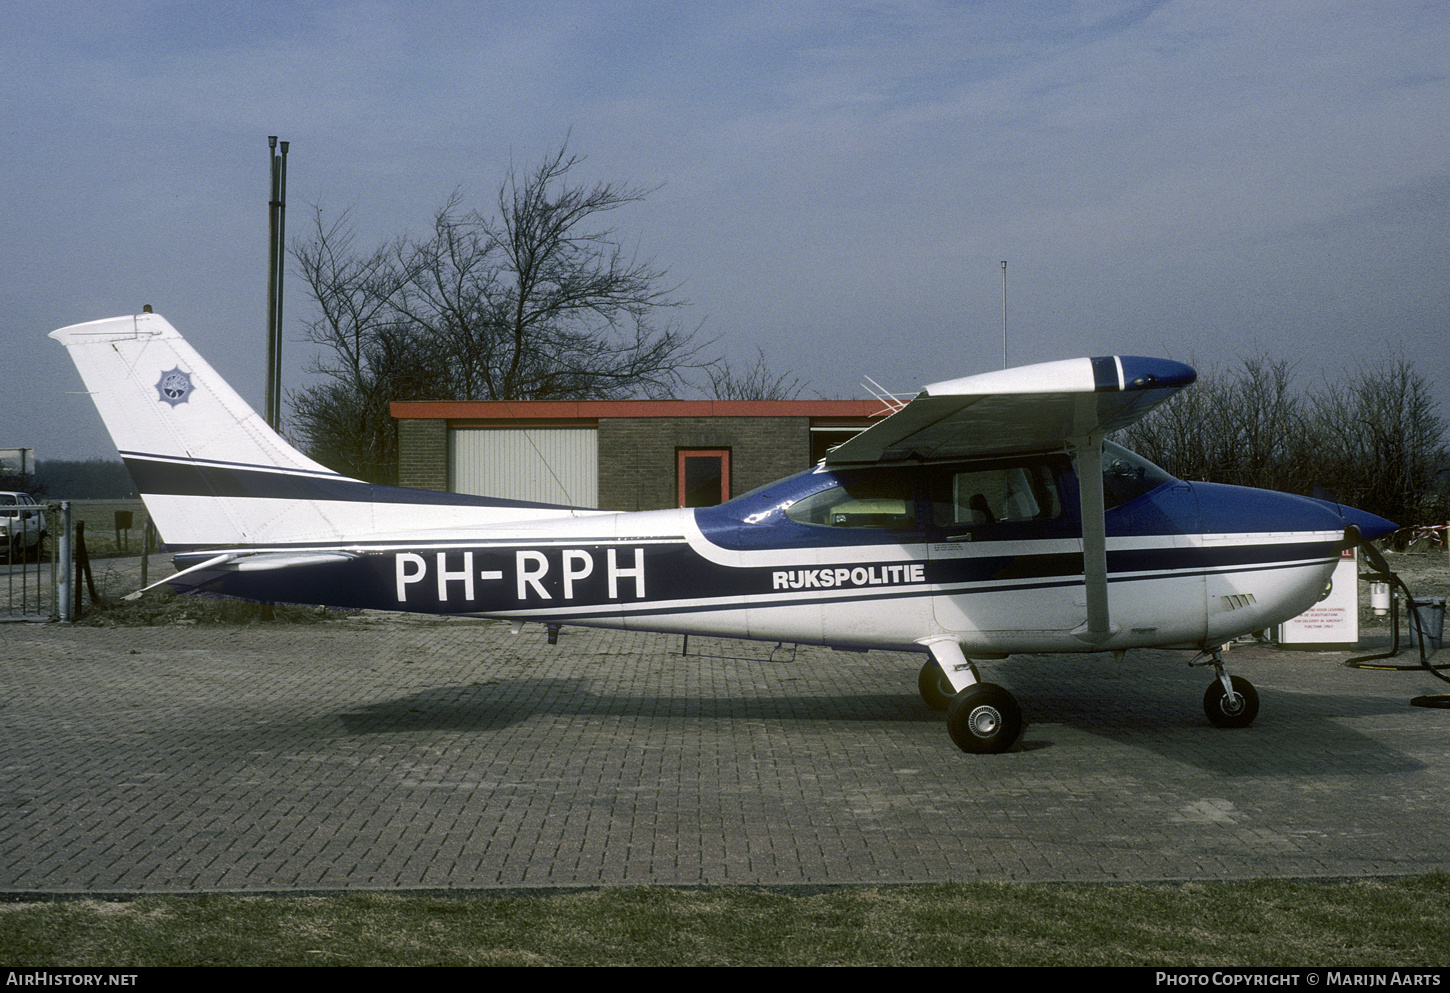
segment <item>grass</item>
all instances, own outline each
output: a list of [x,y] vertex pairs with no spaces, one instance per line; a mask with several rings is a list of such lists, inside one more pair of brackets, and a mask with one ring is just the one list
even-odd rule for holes
[[[72,500],[72,523],[85,522],[85,538],[88,554],[93,560],[122,555],[140,556],[148,513],[141,499],[118,500]],[[132,528],[123,533],[115,528],[115,513],[118,509],[132,513]],[[58,525],[52,527],[52,531],[58,533],[59,529]],[[56,540],[53,532],[51,541]]]
[[0,960],[12,966],[500,965],[625,966],[711,965],[1280,966],[1442,966],[1450,962],[1450,940],[1444,922],[1450,906],[1450,875],[1334,884],[1276,880],[1151,886],[968,884],[846,888],[811,894],[735,888],[693,890],[651,887],[498,896],[414,897],[376,894],[312,897],[170,896],[115,903],[88,900],[0,906]]

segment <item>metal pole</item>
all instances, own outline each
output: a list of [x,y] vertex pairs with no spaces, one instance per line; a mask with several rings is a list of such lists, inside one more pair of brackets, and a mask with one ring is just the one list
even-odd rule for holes
[[286,172],[289,142],[283,140],[279,145],[281,150],[276,214],[277,218],[275,246],[275,325],[273,351],[274,359],[273,388],[274,412],[271,424],[273,430],[280,433],[283,396],[282,387],[281,356],[283,316],[284,282],[286,265],[285,226]]
[[46,508],[47,529],[52,537],[50,565],[50,587],[51,621],[61,620],[59,593],[60,585],[59,573],[60,569],[58,547],[61,542],[60,535],[64,526],[59,503],[49,503]]
[[1007,309],[1007,260],[1001,260],[1002,276],[1002,296],[1003,350],[1003,369],[1008,368],[1008,332]]
[[149,555],[152,549],[154,530],[154,525],[148,516],[143,531],[143,546],[140,566],[141,570],[141,589],[145,589],[149,585],[148,580]]
[[276,347],[276,317],[277,231],[279,192],[279,161],[276,154],[277,136],[269,136],[269,170],[271,195],[269,201],[269,230],[267,312],[267,357],[264,404],[264,418],[275,429],[276,425],[275,370],[277,362]]
[[71,548],[73,520],[72,506],[70,501],[61,501],[63,519],[58,554],[60,560],[53,565],[53,569],[59,568],[63,570],[59,594],[59,613],[61,622],[73,622],[74,558]]

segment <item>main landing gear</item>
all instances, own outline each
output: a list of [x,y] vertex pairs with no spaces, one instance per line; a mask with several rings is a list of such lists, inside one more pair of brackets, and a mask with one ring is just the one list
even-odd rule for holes
[[1010,692],[999,685],[979,682],[976,667],[964,659],[952,669],[957,682],[966,681],[967,685],[957,692],[952,678],[935,658],[924,664],[919,675],[919,690],[924,701],[933,709],[946,711],[948,731],[954,743],[964,752],[981,754],[1005,752],[1016,742],[1023,728],[1022,711]]
[[1008,751],[1020,735],[1023,727],[1021,710],[1012,694],[1000,686],[989,683],[977,683],[963,690],[952,699],[947,711],[947,727],[952,740],[962,751],[970,753],[996,753]]
[[[923,700],[932,710],[947,711],[957,691],[939,664],[933,659],[929,659],[922,667],[919,674],[918,687]],[[980,680],[976,669],[973,665],[970,670],[974,682]]]

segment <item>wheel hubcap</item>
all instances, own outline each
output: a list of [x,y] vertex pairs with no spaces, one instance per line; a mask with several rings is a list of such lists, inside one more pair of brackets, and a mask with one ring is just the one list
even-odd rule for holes
[[973,709],[969,716],[968,724],[972,734],[980,738],[989,738],[995,735],[1001,727],[1002,721],[1001,714],[996,708],[986,705],[982,705]]
[[1226,715],[1233,716],[1241,713],[1244,708],[1244,699],[1242,695],[1235,693],[1230,695],[1226,695],[1221,698],[1220,705],[1222,710]]

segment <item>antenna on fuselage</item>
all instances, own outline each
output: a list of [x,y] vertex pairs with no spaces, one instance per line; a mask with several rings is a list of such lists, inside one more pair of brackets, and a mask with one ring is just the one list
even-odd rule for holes
[[1008,369],[1008,334],[1007,311],[1007,260],[1001,260],[1002,278],[1002,315],[1003,337],[1003,369]]
[[[914,395],[892,394],[869,376],[863,376],[864,381],[862,385],[876,399],[884,405],[890,413],[895,413],[903,409]],[[901,399],[902,396],[908,396],[905,400]]]

